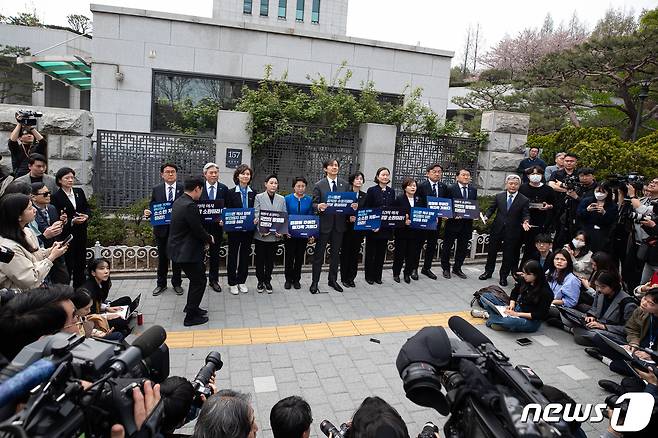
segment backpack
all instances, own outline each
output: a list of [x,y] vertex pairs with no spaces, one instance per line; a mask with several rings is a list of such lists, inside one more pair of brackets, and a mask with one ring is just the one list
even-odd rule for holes
[[510,302],[510,298],[503,288],[498,285],[489,285],[489,286],[482,288],[473,293],[473,298],[470,303],[472,308],[475,302],[481,303],[479,300],[482,294],[487,292],[491,293],[508,305]]

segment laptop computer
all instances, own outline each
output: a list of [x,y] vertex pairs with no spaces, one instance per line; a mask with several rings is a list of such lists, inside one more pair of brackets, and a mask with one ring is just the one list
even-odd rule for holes
[[499,315],[505,318],[519,318],[516,316],[514,316],[506,314],[505,311],[507,308],[507,306],[501,305],[497,305],[493,303],[485,297],[481,295],[480,300],[481,304],[486,308],[490,308]]
[[572,308],[568,308],[563,306],[556,306],[562,317],[563,317],[574,325],[585,328],[587,323],[586,323],[585,319],[587,315],[584,313]]

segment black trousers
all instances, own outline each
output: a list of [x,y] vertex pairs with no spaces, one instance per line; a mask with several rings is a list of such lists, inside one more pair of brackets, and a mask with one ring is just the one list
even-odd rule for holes
[[506,278],[513,269],[515,273],[518,268],[520,253],[521,237],[513,238],[505,238],[505,234],[493,234],[490,238],[488,255],[485,267],[485,272],[491,274],[494,272],[495,268],[497,253],[502,247],[503,253],[503,257],[499,273],[501,278]]
[[258,282],[268,283],[271,281],[275,254],[279,243],[278,241],[272,242],[267,242],[256,239],[254,239],[255,247],[255,262],[256,274]]
[[48,277],[49,281],[54,284],[58,284],[69,285],[71,280],[65,260],[65,257],[59,257],[53,261],[53,265],[49,272]]
[[387,249],[388,239],[384,238],[375,238],[370,235],[366,237],[365,259],[364,263],[366,280],[375,281],[381,281],[382,277],[383,266]]
[[399,237],[395,237],[395,248],[393,266],[392,270],[394,276],[399,276],[404,264],[404,275],[409,277],[419,264],[420,252],[422,243],[421,239]]
[[204,294],[207,282],[205,274],[205,268],[202,261],[191,263],[180,263],[179,266],[189,280],[189,285],[186,305],[187,313],[187,317],[193,317],[199,314],[199,306]]
[[460,271],[468,252],[468,244],[472,236],[472,220],[462,220],[463,224],[455,224],[459,226],[446,226],[444,234],[444,238],[440,256],[442,269],[446,271],[450,271],[450,258],[453,247],[456,244],[455,256],[453,270]]
[[437,230],[430,230],[426,232],[426,245],[424,261],[423,269],[427,270],[431,269],[434,259],[437,253],[438,247],[438,242],[440,230],[440,221]]
[[[167,283],[167,275],[169,268],[169,264],[170,260],[167,251],[167,244],[168,236],[164,236],[160,237],[156,237],[156,242],[158,250],[157,287],[166,287]],[[172,278],[171,282],[172,286],[181,286],[182,281],[181,278],[181,268],[176,264],[172,262]]]
[[312,278],[312,282],[315,283],[319,282],[322,266],[324,261],[324,257],[327,244],[331,243],[330,264],[328,282],[333,282],[337,281],[341,248],[343,237],[343,232],[339,232],[334,230],[328,233],[321,233],[316,243],[313,261]]
[[363,233],[351,230],[347,230],[343,235],[343,238],[340,257],[340,262],[341,282],[350,282],[355,280],[358,270],[359,257],[364,237]]
[[253,237],[252,232],[230,232],[228,235],[228,248],[227,273],[229,286],[235,286],[246,283],[248,273],[249,259]]
[[217,282],[219,278],[220,250],[222,245],[223,235],[223,228],[213,225],[210,230],[210,234],[213,236],[215,244],[210,244],[209,249],[208,274],[208,280],[211,282]]
[[290,238],[285,241],[285,280],[290,283],[299,282],[301,279],[301,271],[304,260],[304,257],[308,241],[308,239],[294,238]]
[[73,281],[73,287],[77,288],[85,282],[86,258],[86,242],[87,238],[86,227],[83,232],[74,232],[74,237],[70,244],[68,249],[64,256],[69,275]]

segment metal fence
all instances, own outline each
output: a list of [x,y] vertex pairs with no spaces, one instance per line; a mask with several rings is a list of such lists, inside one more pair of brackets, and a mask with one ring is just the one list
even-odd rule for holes
[[443,168],[443,181],[454,182],[457,171],[462,167],[470,170],[473,181],[477,181],[477,167],[479,144],[477,140],[468,138],[443,136],[435,138],[426,135],[402,132],[398,132],[396,143],[393,176],[393,187],[399,188],[404,178],[411,177],[419,181],[426,177],[426,166],[435,163],[440,163]]
[[[86,255],[87,261],[97,258],[107,258],[111,264],[111,271],[116,272],[134,273],[141,272],[155,272],[157,268],[158,250],[153,246],[111,246],[105,247],[96,242],[95,247],[87,248]],[[488,250],[489,234],[479,234],[474,230],[468,246],[468,253],[467,258],[472,260],[486,256]],[[277,248],[275,260],[275,269],[281,270],[284,266],[285,248],[282,242]],[[304,263],[305,267],[310,268],[314,256],[315,244],[309,244],[306,249]],[[385,263],[392,263],[395,249],[394,240],[388,241]],[[220,249],[220,263],[225,266],[228,250],[226,245]],[[250,266],[254,267],[254,250],[253,245],[250,252]],[[328,244],[325,256],[325,262],[328,263],[331,246]],[[361,256],[364,252],[364,243],[361,249]],[[439,262],[437,253],[435,262]]]
[[297,176],[304,176],[311,185],[323,177],[323,162],[330,158],[336,158],[340,164],[340,176],[346,179],[353,172],[357,170],[360,138],[358,129],[350,129],[334,134],[327,127],[312,125],[299,125],[294,125],[290,134],[278,136],[273,143],[261,146],[252,156],[252,162],[255,174],[252,186],[260,191],[267,175],[275,173],[278,177],[280,190],[284,192],[291,192],[293,178]]
[[200,175],[204,164],[215,159],[215,146],[213,138],[117,131],[97,130],[97,137],[93,184],[94,193],[98,195],[100,207],[105,210],[115,210],[150,196],[152,187],[160,182],[160,166],[167,162],[177,164],[179,180],[189,175]]

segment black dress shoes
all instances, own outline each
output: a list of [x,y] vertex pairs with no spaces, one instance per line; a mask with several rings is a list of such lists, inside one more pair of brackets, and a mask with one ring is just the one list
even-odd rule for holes
[[339,285],[337,281],[331,281],[333,282],[329,282],[328,285],[338,292],[342,293],[343,292],[343,288]]
[[499,281],[499,285],[503,287],[509,286],[508,285],[508,283],[507,278],[501,277]]
[[167,288],[165,287],[167,286],[157,286],[153,289],[152,294],[152,296],[158,296],[165,292]]
[[[205,316],[209,313],[208,312],[206,309],[198,308],[197,312],[196,313],[200,315]],[[187,306],[185,306],[185,308],[183,310],[184,313],[187,313],[188,311]]]
[[620,395],[626,392],[623,387],[619,384],[611,380],[603,379],[602,379],[598,381],[598,385],[603,389],[608,392],[618,395]]
[[317,282],[313,282],[310,287],[309,290],[311,294],[317,294],[319,291],[318,287],[318,283]]
[[221,287],[217,281],[212,281],[210,282],[210,286],[215,292],[219,292],[218,293],[222,291]]
[[400,283],[401,281],[399,275],[395,275],[394,274],[393,279],[396,283]]
[[350,281],[346,280],[342,280],[341,282],[344,287],[348,288],[352,287],[350,283]]
[[176,295],[181,296],[185,293],[184,292],[183,288],[179,285],[180,286],[173,286],[174,290],[176,294]]
[[291,282],[287,281],[285,281],[284,285],[284,289],[288,290],[291,289],[292,285]]
[[380,279],[376,280],[374,280],[375,283],[379,285],[383,284],[382,280]]
[[408,275],[404,275],[404,279],[405,283],[410,284],[411,282],[411,277]]
[[188,327],[191,326],[199,325],[207,323],[209,319],[207,316],[198,314],[191,317],[187,316],[184,320],[184,326]]
[[350,280],[349,283],[349,287],[355,288],[356,286],[355,282],[352,280]]
[[433,280],[437,280],[437,276],[429,269],[422,269],[421,272],[424,275]]
[[373,285],[374,283],[374,281],[369,279],[366,279],[366,281],[369,285]]
[[451,275],[449,270],[443,270],[443,273],[442,274],[444,278],[449,279],[451,278]]
[[411,275],[411,279],[415,281],[419,280],[419,278],[417,270],[414,270]]
[[298,290],[301,289],[301,285],[299,281],[295,281],[294,283],[293,281],[293,285],[294,289]]
[[585,348],[585,352],[590,356],[598,360],[602,360],[603,359],[603,355],[601,353],[598,348],[592,347],[587,347],[589,348]]
[[462,279],[467,279],[468,277],[462,272],[464,271],[458,270],[453,270],[452,273],[458,277]]
[[492,278],[492,274],[487,272],[485,272],[479,276],[479,280],[486,280]]

